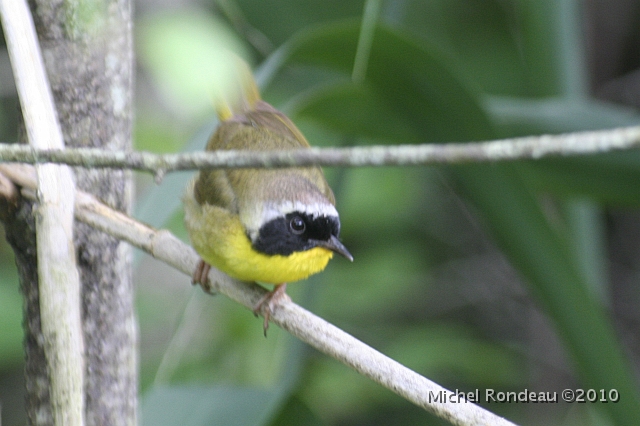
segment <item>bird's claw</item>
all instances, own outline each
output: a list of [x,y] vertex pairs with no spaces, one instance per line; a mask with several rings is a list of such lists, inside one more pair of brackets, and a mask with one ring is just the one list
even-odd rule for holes
[[207,293],[212,294],[216,293],[213,288],[210,281],[208,276],[211,268],[211,266],[207,263],[204,260],[200,259],[193,274],[192,279],[192,285],[200,285],[203,290]]
[[269,292],[262,296],[258,302],[253,306],[253,314],[257,317],[261,312],[264,318],[263,325],[264,334],[266,338],[271,314],[278,305],[283,301],[289,301],[291,300],[286,293],[286,283],[284,284],[276,285],[273,291]]

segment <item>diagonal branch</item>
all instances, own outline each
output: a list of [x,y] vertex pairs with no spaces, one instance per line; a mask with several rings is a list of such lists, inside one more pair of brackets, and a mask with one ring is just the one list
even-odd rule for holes
[[551,135],[534,136],[499,140],[461,143],[381,146],[366,146],[343,148],[321,148],[313,147],[309,149],[267,152],[225,151],[172,154],[155,154],[147,152],[116,152],[93,149],[37,150],[28,146],[16,144],[0,144],[0,161],[29,163],[33,164],[50,162],[90,168],[123,168],[151,172],[161,176],[166,172],[210,168],[283,167],[317,165],[324,166],[378,166],[401,165],[456,164],[461,163],[532,159],[555,156],[588,155],[620,150],[640,149],[640,126],[607,130]]
[[[270,316],[273,322],[310,345],[356,370],[360,373],[428,411],[457,425],[513,425],[506,420],[466,400],[462,394],[449,391],[380,353],[336,327],[307,311],[293,302],[282,302]],[[156,230],[104,205],[91,195],[77,190],[76,197],[76,218],[100,230],[125,241],[163,261],[188,275],[192,273],[199,259],[194,250],[165,230]],[[250,309],[267,291],[255,284],[244,283],[231,278],[212,267],[209,277],[215,291],[223,294]],[[25,196],[32,197],[35,191],[36,185],[33,168],[26,165],[0,164],[0,172],[21,187]]]

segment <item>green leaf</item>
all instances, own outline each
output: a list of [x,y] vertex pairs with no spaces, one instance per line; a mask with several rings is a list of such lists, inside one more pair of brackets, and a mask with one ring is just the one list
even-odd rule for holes
[[321,426],[325,423],[301,400],[296,396],[292,396],[286,403],[281,410],[269,424],[273,426]]
[[294,34],[318,23],[362,15],[364,5],[363,1],[333,0],[311,1],[271,0],[266,2],[250,0],[237,0],[245,15],[247,21],[264,33],[269,40],[275,45],[279,45],[285,42]]
[[492,96],[485,96],[483,100],[484,107],[501,130],[500,135],[504,137],[510,137],[550,133],[562,133],[639,125],[640,119],[636,110],[598,101],[588,99],[560,98],[534,99],[522,98],[511,98]]
[[[418,37],[437,46],[458,63],[465,76],[479,85],[487,92],[499,94],[522,95],[532,94],[532,89],[527,83],[527,70],[525,61],[528,51],[523,39],[522,35],[528,31],[521,17],[520,6],[497,0],[486,0],[481,2],[470,0],[412,0],[394,8],[387,13],[387,19],[408,29]],[[545,54],[547,50],[538,50],[538,55]]]
[[629,152],[609,153],[604,155],[580,157],[561,159],[550,159],[534,162],[520,163],[520,169],[528,181],[539,190],[562,196],[580,196],[611,205],[634,206],[640,205],[640,195],[637,184],[640,180],[640,152],[633,151]]
[[319,121],[330,129],[344,132],[364,138],[402,143],[420,142],[419,134],[412,127],[410,121],[401,115],[369,86],[350,83],[339,82],[328,87],[321,87],[305,94],[305,96],[298,99],[297,115],[303,118],[307,117]]
[[[360,92],[359,96],[370,90],[377,104],[384,104],[384,109],[378,106],[370,109],[377,114],[367,119],[389,121],[401,116],[405,123],[400,128],[406,128],[407,121],[423,141],[463,141],[472,136],[486,138],[493,134],[491,125],[477,99],[477,94],[465,84],[462,75],[446,65],[446,58],[434,48],[416,41],[396,30],[380,25],[376,29],[364,84],[368,87]],[[319,26],[298,36],[290,45],[290,60],[300,63],[330,68],[350,75],[353,66],[359,33],[359,25],[356,21]],[[329,102],[329,95],[322,99],[325,107],[337,104],[344,96],[337,91],[333,104]],[[347,124],[342,130],[345,134],[351,134],[360,126]],[[341,114],[340,110],[325,112],[327,116]],[[393,114],[378,115],[385,110],[392,110]],[[299,112],[303,115],[306,111],[303,106]],[[309,111],[313,111],[317,106],[309,106]]]
[[559,229],[553,228],[544,215],[539,204],[519,175],[516,164],[502,164],[489,166],[475,165],[455,168],[455,172],[467,195],[482,211],[488,227],[511,261],[528,281],[532,290],[553,319],[558,331],[565,341],[585,387],[597,389],[616,389],[626,397],[617,404],[606,404],[602,406],[618,424],[640,424],[640,402],[635,384],[627,362],[622,353],[611,324],[605,316],[602,307],[594,300],[570,250],[566,235],[561,234]]

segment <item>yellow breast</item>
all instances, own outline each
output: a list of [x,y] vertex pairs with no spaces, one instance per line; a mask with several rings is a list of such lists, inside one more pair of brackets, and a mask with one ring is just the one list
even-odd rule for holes
[[187,195],[185,199],[185,219],[193,245],[204,261],[237,279],[244,281],[256,281],[275,284],[288,283],[304,279],[325,269],[328,262],[333,257],[333,252],[327,249],[319,247],[285,256],[279,255],[267,255],[254,250],[239,217],[220,207],[207,204],[201,206],[193,199]]

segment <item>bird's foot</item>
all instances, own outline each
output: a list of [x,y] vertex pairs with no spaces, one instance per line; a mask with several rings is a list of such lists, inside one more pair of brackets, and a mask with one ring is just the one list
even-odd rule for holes
[[194,285],[199,284],[205,292],[211,294],[217,293],[214,291],[208,276],[211,266],[207,263],[204,260],[200,259],[193,274],[192,279],[192,284]]
[[274,310],[275,307],[284,301],[292,301],[286,293],[286,283],[276,285],[272,291],[267,293],[254,305],[253,310],[254,315],[258,316],[261,312],[264,318],[263,327],[265,338],[266,336],[269,325],[269,321],[271,314]]

